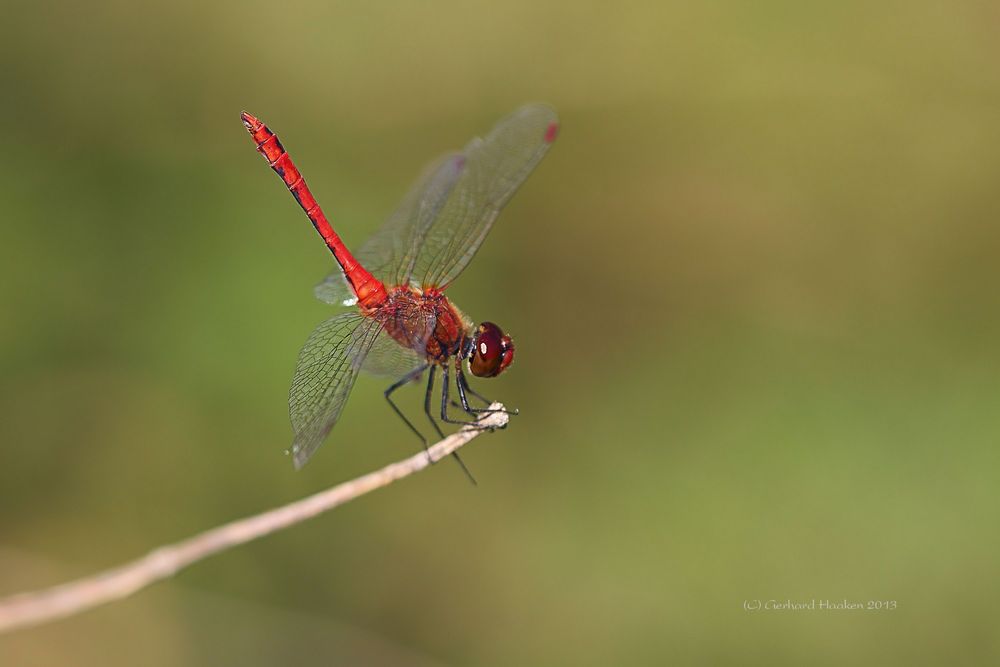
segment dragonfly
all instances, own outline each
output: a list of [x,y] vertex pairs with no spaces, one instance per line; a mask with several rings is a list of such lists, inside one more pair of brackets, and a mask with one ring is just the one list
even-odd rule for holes
[[[545,104],[528,104],[500,121],[485,136],[472,139],[462,150],[444,155],[426,167],[408,194],[378,230],[353,255],[335,231],[277,136],[262,122],[245,111],[240,116],[256,147],[287,187],[333,255],[337,266],[313,291],[324,303],[355,307],[323,322],[311,334],[300,351],[289,395],[289,410],[294,436],[290,450],[295,468],[301,468],[315,453],[339,419],[360,371],[396,379],[383,393],[391,408],[428,447],[426,439],[391,397],[396,390],[427,375],[424,411],[439,436],[445,437],[432,411],[436,372],[441,371],[440,421],[476,428],[482,414],[507,408],[472,407],[470,396],[488,406],[493,403],[472,389],[463,370],[463,361],[474,377],[497,377],[512,365],[515,348],[511,337],[492,321],[476,324],[449,299],[445,291],[465,269],[485,239],[503,207],[540,162],[558,135],[559,123],[555,110]],[[450,399],[452,368],[459,402]],[[460,418],[449,413],[449,406],[464,411]]]

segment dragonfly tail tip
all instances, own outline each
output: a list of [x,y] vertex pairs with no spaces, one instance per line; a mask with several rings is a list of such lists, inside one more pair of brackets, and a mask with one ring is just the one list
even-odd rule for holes
[[241,120],[248,130],[253,131],[260,125],[260,121],[246,111],[241,111]]

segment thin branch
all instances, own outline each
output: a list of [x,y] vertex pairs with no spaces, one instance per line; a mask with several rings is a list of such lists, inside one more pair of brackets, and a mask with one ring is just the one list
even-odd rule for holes
[[[460,431],[431,446],[428,452],[421,452],[406,459],[289,504],[219,526],[182,541],[161,547],[130,563],[71,582],[44,590],[17,594],[0,600],[0,633],[18,628],[42,623],[81,612],[101,604],[126,597],[204,558],[299,523],[419,471],[454,452],[480,434],[482,429],[464,427]],[[494,403],[479,424],[484,427],[498,428],[506,425],[508,417],[501,404]]]

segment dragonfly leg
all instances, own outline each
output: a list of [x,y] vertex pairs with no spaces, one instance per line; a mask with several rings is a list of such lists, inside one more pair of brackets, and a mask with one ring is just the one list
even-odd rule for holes
[[431,365],[428,380],[424,404],[424,411],[433,427],[437,432],[440,438],[444,438],[444,434],[434,417],[431,410],[431,405],[433,394],[433,386],[436,369],[436,365]]
[[[441,438],[444,438],[444,434],[435,419],[431,411],[431,405],[433,394],[433,389],[434,377],[436,369],[436,365],[431,365],[430,368],[424,404],[425,413],[433,426]],[[474,486],[477,485],[477,481],[457,452],[453,452],[452,456],[462,469],[465,475]],[[444,382],[446,387],[445,391],[447,392],[448,377],[445,373]],[[429,450],[428,457],[430,458]],[[432,464],[435,461],[431,460]]]
[[[487,429],[492,430],[492,427],[484,426],[480,425],[477,421],[461,420],[451,419],[448,414],[449,396],[449,387],[450,383],[447,365],[442,367],[443,379],[441,405],[441,420],[447,423],[456,424],[481,429]],[[468,405],[467,400],[463,398],[464,405]],[[459,392],[462,393],[461,387]],[[470,412],[473,409],[469,408]]]
[[516,408],[512,410],[505,409],[475,408],[470,407],[466,394],[467,393],[484,402],[488,405],[492,405],[492,401],[477,393],[470,387],[461,367],[461,360],[456,357],[456,384],[461,402],[461,406],[464,411],[470,414],[476,415],[485,414],[496,412],[503,412],[512,416],[517,415],[519,411]]
[[[420,374],[429,366],[426,364],[411,371],[384,391],[384,395],[387,401],[394,411],[404,422],[408,427],[422,442],[426,451],[427,449],[427,440],[397,406],[391,397],[392,393],[401,387],[419,378]],[[433,379],[433,367],[430,374]],[[430,392],[430,384],[428,390]]]
[[461,368],[460,362],[456,365],[457,383],[461,388],[460,393],[467,393],[478,399],[487,405],[493,404],[493,401],[480,394],[471,388]]

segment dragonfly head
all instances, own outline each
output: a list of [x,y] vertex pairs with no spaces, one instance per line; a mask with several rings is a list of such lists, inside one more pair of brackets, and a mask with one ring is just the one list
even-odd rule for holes
[[513,361],[514,353],[514,346],[510,336],[506,335],[496,324],[489,322],[482,322],[476,331],[469,350],[469,366],[472,373],[479,377],[495,377],[504,371]]

